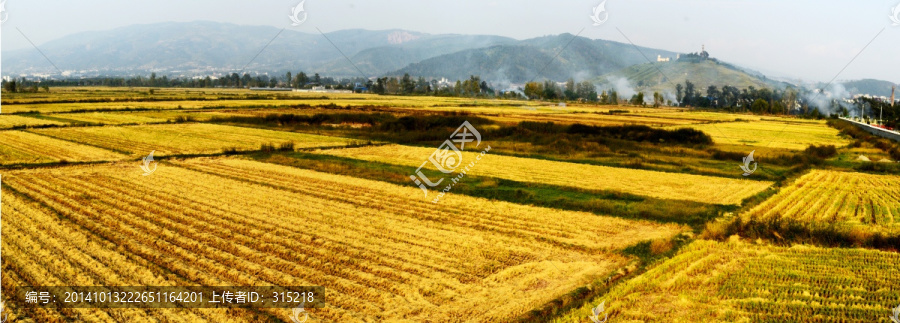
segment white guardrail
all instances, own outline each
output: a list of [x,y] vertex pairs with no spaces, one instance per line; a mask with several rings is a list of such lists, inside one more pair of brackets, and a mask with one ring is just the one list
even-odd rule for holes
[[870,133],[893,140],[900,141],[900,132],[888,130],[877,127],[864,123],[859,122],[851,119],[841,117],[840,119],[850,122],[856,125],[862,129]]

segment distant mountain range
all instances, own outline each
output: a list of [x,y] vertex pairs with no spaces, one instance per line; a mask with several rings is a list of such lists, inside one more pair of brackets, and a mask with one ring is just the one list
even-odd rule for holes
[[[265,26],[241,26],[232,24],[211,22],[191,22],[187,23],[166,23],[129,26],[106,31],[79,33],[39,45],[41,49],[56,66],[65,71],[98,71],[110,74],[155,71],[173,74],[186,71],[275,71],[302,70],[337,76],[360,76],[354,68],[341,65],[346,62],[341,52],[355,59],[358,54],[357,66],[370,69],[363,72],[372,76],[404,67],[411,62],[454,51],[512,41],[508,38],[492,36],[432,35],[396,30],[375,31],[361,30],[344,30],[324,34],[311,34]],[[34,49],[4,52],[3,59],[4,70],[13,73],[56,73],[55,68]]]
[[647,62],[645,55],[654,59],[659,55],[675,57],[676,53],[662,50],[641,47],[639,51],[635,46],[617,42],[602,40],[592,40],[567,34],[548,36],[482,48],[471,49],[443,55],[424,60],[410,65],[391,74],[401,75],[405,73],[429,77],[446,77],[450,79],[464,79],[472,75],[479,75],[483,78],[496,81],[514,83],[522,83],[532,80],[546,79],[563,81],[569,78],[588,79],[633,65]]
[[[38,45],[55,65],[72,76],[119,76],[156,74],[176,76],[188,76],[238,72],[282,74],[287,71],[338,77],[372,77],[410,75],[430,78],[465,79],[474,74],[500,87],[534,80],[592,80],[609,85],[613,82],[621,84],[623,79],[635,87],[659,88],[689,79],[701,89],[711,84],[719,85],[780,87],[786,84],[766,78],[763,74],[720,63],[710,65],[675,62],[656,63],[657,56],[674,58],[678,53],[605,40],[596,40],[565,34],[518,40],[502,36],[445,34],[437,35],[401,30],[372,31],[359,29],[313,34],[266,26],[245,26],[215,22],[189,22],[136,25],[109,30],[78,33]],[[3,51],[2,62],[5,75],[59,74],[57,70],[35,49]],[[861,80],[844,83],[849,92],[890,96],[890,81]]]
[[[887,81],[868,79],[860,80],[843,82],[840,84],[851,94],[868,94],[878,96],[890,97],[892,89],[892,86],[900,88],[900,86]],[[900,98],[900,91],[895,94]]]
[[[632,45],[603,40],[592,40],[567,34],[523,40],[487,35],[436,35],[400,30],[371,31],[367,30],[344,30],[323,34],[311,34],[265,26],[244,26],[213,22],[191,22],[136,25],[104,31],[78,33],[39,45],[41,49],[55,65],[64,71],[94,71],[99,74],[122,75],[152,71],[173,75],[221,71],[263,71],[267,72],[300,71],[338,77],[401,75],[408,72],[413,75],[456,80],[479,74],[485,80],[521,83],[533,79],[548,79],[563,81],[570,77],[588,78],[646,61]],[[4,71],[13,74],[57,74],[55,68],[34,49],[3,52]],[[661,55],[674,56],[672,52],[642,47],[643,52],[650,57]]]

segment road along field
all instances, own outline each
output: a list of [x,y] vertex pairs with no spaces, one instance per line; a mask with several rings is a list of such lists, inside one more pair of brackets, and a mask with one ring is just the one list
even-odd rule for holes
[[[609,190],[664,199],[683,200],[722,205],[740,204],[743,199],[759,193],[774,183],[770,182],[732,179],[727,178],[610,167],[564,162],[497,155],[487,155],[482,158],[475,167],[471,168],[468,174],[479,176],[492,177],[522,182],[529,182],[563,186],[592,190]],[[434,152],[435,148],[429,148],[396,145],[316,151],[322,154],[399,165],[418,167]],[[475,161],[477,153],[463,152],[463,161]],[[430,162],[425,167],[436,169]]]
[[[440,206],[417,199],[420,189],[245,160],[203,158],[162,163],[151,176],[143,176],[137,163],[63,167],[53,169],[13,171],[3,175],[4,295],[14,295],[16,287],[38,282],[47,285],[185,285],[230,286],[275,285],[288,286],[317,285],[325,287],[325,308],[309,310],[316,321],[505,322],[619,269],[630,261],[615,251],[640,241],[670,238],[688,228],[676,225],[627,220],[581,212],[561,211],[455,195],[447,197]],[[110,321],[109,317],[167,315],[177,321],[246,321],[250,312],[159,311],[99,311],[43,312],[85,321],[84,314]],[[289,322],[290,309],[273,309],[260,312]],[[9,300],[14,316],[29,314],[17,306],[24,300]]]
[[591,314],[591,309],[604,301],[605,313],[600,315],[601,321],[607,313],[611,322],[824,322],[888,322],[894,308],[900,304],[900,253],[860,249],[821,248],[797,245],[789,248],[750,244],[733,240],[726,242],[699,240],[682,249],[679,254],[641,275],[614,287],[610,292],[559,318],[553,322],[584,322]]
[[821,170],[814,170],[799,178],[790,185],[781,189],[777,194],[740,216],[745,221],[795,220],[802,223],[824,226],[835,224],[850,226],[864,226],[871,229],[894,232],[900,219],[900,176],[865,174],[861,173]]
[[118,161],[126,158],[126,156],[107,150],[26,132],[22,131],[0,131],[0,165],[56,163],[61,161],[72,162],[107,161]]
[[839,147],[848,145],[850,140],[840,137],[838,130],[830,127],[823,121],[811,122],[804,120],[793,121],[777,120],[761,120],[763,121],[713,123],[687,126],[704,132],[711,136],[715,143],[727,145],[745,145],[748,149],[759,148],[778,148],[796,150],[806,149],[810,145],[832,145]]
[[353,143],[350,139],[343,138],[230,126],[193,123],[173,124],[109,127],[87,127],[40,129],[31,130],[35,133],[121,152],[137,156],[146,155],[155,150],[158,155],[195,154],[216,154],[232,148],[238,151],[257,150],[264,144],[273,144],[277,146],[286,143],[293,143],[294,148],[327,147],[343,146]]

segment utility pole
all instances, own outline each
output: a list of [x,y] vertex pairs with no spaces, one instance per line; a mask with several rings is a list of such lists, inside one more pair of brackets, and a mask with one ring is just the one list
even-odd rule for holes
[[[892,108],[894,105],[894,98],[895,86],[892,86],[891,105]],[[880,114],[879,123],[883,125],[883,105],[881,105],[881,109]]]

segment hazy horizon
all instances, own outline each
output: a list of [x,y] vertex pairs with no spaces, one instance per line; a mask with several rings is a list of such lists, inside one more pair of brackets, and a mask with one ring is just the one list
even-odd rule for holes
[[90,0],[74,3],[57,0],[30,2],[6,0],[8,19],[2,27],[2,51],[30,49],[31,45],[15,28],[20,29],[37,45],[82,32],[110,30],[133,25],[178,22],[210,21],[250,26],[268,26],[313,34],[352,29],[381,30],[398,29],[433,34],[498,35],[519,40],[566,33],[677,52],[697,52],[703,44],[713,57],[764,73],[768,76],[808,82],[826,82],[834,78],[838,80],[879,79],[900,84],[900,65],[894,62],[900,47],[900,26],[891,26],[890,9],[900,4],[885,0],[857,3],[846,1],[798,1],[787,3],[772,0],[758,1],[685,0],[681,1],[641,0],[630,1],[608,0],[605,5],[610,19],[600,26],[593,26],[589,16],[600,1],[574,1],[565,5],[542,1],[462,1],[450,3],[422,3],[405,0],[390,0],[376,3],[346,0],[325,2],[305,0],[308,21],[292,28],[288,16],[298,0],[251,2],[232,0],[220,1],[198,0],[185,3],[169,0],[162,0],[150,5],[102,0]]

